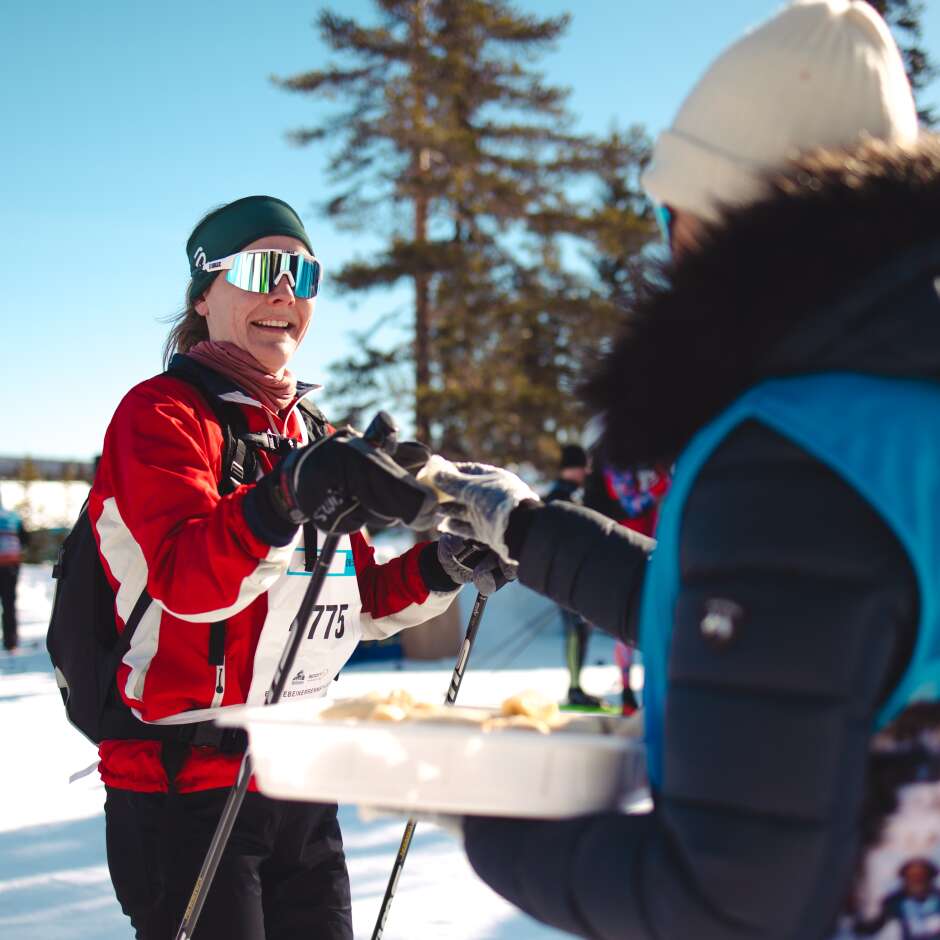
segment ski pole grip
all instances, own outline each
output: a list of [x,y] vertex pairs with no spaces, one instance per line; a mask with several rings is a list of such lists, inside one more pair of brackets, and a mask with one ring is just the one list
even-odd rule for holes
[[389,414],[384,411],[378,411],[363,434],[363,439],[372,446],[390,455],[394,455],[397,445],[398,428]]
[[[472,540],[468,540],[464,547],[454,556],[456,560],[465,567],[473,569],[481,562],[490,551],[489,547],[482,543]],[[493,577],[496,591],[508,583],[501,569],[497,566],[493,571]]]
[[490,551],[488,547],[482,543],[471,540],[467,540],[463,548],[454,556],[456,561],[462,565],[471,569],[481,562],[485,556]]

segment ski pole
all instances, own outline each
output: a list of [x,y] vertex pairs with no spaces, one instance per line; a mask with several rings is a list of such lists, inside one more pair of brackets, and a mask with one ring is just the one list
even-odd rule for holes
[[[391,873],[372,935],[372,940],[379,940],[383,935],[389,911],[417,824],[416,819],[410,818],[407,822]],[[470,616],[466,633],[453,673],[445,700],[445,705],[453,705],[456,700],[470,653],[488,597],[479,592]]]
[[[246,750],[235,783],[227,799],[174,940],[191,940],[197,923],[237,816],[246,794],[252,773],[250,752]],[[328,572],[341,536],[331,531],[325,539],[297,614],[290,627],[289,638],[275,671],[272,683],[265,695],[265,705],[276,704],[280,699],[306,631],[310,618]],[[398,430],[385,412],[379,412],[370,424],[363,436],[366,441],[380,449],[384,448]]]

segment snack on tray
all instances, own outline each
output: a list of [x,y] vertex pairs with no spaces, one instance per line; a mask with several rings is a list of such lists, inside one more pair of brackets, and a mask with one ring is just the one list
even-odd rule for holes
[[565,723],[566,719],[562,716],[556,703],[537,692],[528,690],[513,696],[503,702],[498,716],[484,710],[460,708],[415,701],[407,691],[399,689],[384,695],[374,692],[358,698],[339,702],[323,710],[319,717],[328,720],[404,721],[408,720],[457,722],[478,725],[484,732],[509,728],[534,730],[546,734]]
[[400,705],[381,703],[375,706],[369,716],[369,720],[398,722],[404,720],[409,717],[409,712]]
[[506,729],[505,728],[534,730],[544,734],[565,723],[556,702],[533,690],[526,690],[507,699],[502,703],[500,716],[494,717],[483,723],[483,731]]
[[547,723],[551,725],[557,723],[560,717],[560,711],[557,703],[538,692],[533,690],[526,690],[505,700],[501,707],[501,713],[506,716],[523,716]]

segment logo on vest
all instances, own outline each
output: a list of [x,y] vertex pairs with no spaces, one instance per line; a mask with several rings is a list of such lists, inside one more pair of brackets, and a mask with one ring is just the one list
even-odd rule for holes
[[293,685],[303,684],[306,679],[305,670],[301,669],[293,676],[291,681]]
[[733,601],[721,598],[711,598],[705,601],[705,612],[700,624],[700,633],[707,641],[717,646],[725,646],[733,640],[743,618],[744,612],[742,607]]

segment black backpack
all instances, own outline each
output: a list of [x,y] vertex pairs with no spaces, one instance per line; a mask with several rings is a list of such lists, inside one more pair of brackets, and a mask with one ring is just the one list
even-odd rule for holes
[[[117,691],[116,671],[128,649],[137,626],[152,602],[146,590],[141,593],[120,635],[116,630],[114,611],[115,597],[103,569],[87,511],[87,500],[63,544],[52,572],[57,582],[46,644],[69,721],[95,744],[107,739],[139,739],[223,747],[233,736],[209,722],[170,726],[147,724],[136,718]],[[223,495],[256,477],[258,448],[285,454],[297,444],[270,432],[248,433],[244,414],[236,404],[222,400],[218,395],[231,389],[229,381],[185,356],[175,355],[166,374],[185,380],[197,388],[210,406],[223,432],[224,445],[219,493]],[[327,422],[316,407],[304,400],[298,407],[312,442],[327,434]],[[225,621],[210,627],[209,662],[221,667],[224,655]],[[306,568],[312,570],[316,552],[316,528],[305,526]]]

